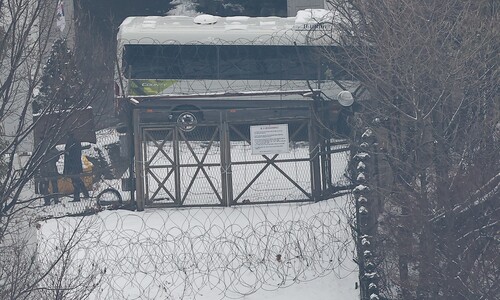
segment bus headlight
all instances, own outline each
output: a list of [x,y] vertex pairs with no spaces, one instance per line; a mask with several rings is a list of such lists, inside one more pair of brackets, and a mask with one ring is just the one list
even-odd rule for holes
[[341,91],[337,96],[338,101],[342,106],[347,107],[351,106],[354,102],[354,98],[351,92],[347,91]]

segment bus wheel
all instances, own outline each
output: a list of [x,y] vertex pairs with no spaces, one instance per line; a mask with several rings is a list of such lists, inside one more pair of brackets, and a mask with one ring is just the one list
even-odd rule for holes
[[194,112],[189,111],[185,111],[181,113],[180,113],[177,118],[177,123],[182,131],[187,132],[193,131],[196,127],[198,123],[198,117],[196,113]]

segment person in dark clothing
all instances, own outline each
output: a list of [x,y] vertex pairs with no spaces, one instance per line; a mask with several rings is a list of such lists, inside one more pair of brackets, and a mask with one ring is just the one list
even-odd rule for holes
[[81,178],[81,175],[83,172],[81,156],[82,156],[82,150],[90,148],[89,146],[82,147],[81,142],[75,138],[73,134],[69,132],[67,141],[65,145],[64,160],[64,168],[63,173],[71,178],[72,183],[74,190],[74,197],[73,201],[80,201],[80,193],[84,193],[83,194],[85,198],[89,198],[89,194]]
[[354,116],[354,114],[351,109],[347,107],[343,107],[340,111],[338,116],[337,119],[336,125],[337,133],[343,137],[349,137],[351,133],[352,129],[352,120]]
[[[55,204],[59,203],[58,190],[58,178],[59,174],[57,168],[57,162],[61,153],[55,148],[51,148],[47,153],[44,158],[40,167],[40,174],[41,178],[40,185],[40,191],[44,196],[45,205],[50,205],[52,198]],[[49,193],[49,183],[52,187],[52,193]]]

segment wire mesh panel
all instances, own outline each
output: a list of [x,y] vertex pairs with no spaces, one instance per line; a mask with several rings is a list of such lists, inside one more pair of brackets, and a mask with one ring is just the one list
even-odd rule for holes
[[[120,145],[120,136],[114,128],[105,128],[96,132],[96,143],[83,143],[82,160],[83,173],[78,175],[70,175],[64,174],[64,155],[65,145],[61,144],[56,147],[60,154],[56,162],[57,171],[58,175],[51,178],[45,178],[45,182],[38,180],[37,184],[47,184],[47,194],[39,196],[41,201],[46,200],[46,205],[40,210],[40,217],[45,218],[67,216],[77,216],[93,214],[103,209],[109,208],[113,204],[129,206],[131,198],[129,193],[122,188],[121,182],[128,179],[130,172],[129,168],[130,158],[126,156]],[[81,179],[90,197],[87,197],[82,191],[80,201],[74,201],[74,188],[71,177]],[[52,189],[55,182],[58,186],[57,190]]]
[[[346,142],[327,137],[310,113],[308,107],[296,107],[289,106],[274,109],[264,108],[192,110],[186,113],[180,112],[168,123],[140,124],[142,161],[138,184],[142,184],[137,193],[143,193],[145,207],[160,206],[220,206],[259,203],[269,203],[303,201],[318,201],[336,195],[334,191],[345,190],[348,184],[344,176],[346,164],[349,158]],[[274,132],[274,127],[279,133]]]
[[348,142],[346,140],[336,139],[331,139],[329,145],[329,155],[331,163],[331,182],[333,186],[337,187],[341,187],[348,186],[351,184],[350,180],[347,176],[348,172],[348,163],[350,159],[350,150]]
[[[288,150],[277,154],[257,154],[251,143],[250,130],[251,124],[238,124],[234,123],[229,125],[230,150],[231,155],[232,195],[231,204],[238,204],[295,201],[307,201],[312,200],[309,146],[308,142],[303,140],[307,138],[308,120],[280,120],[279,124],[288,130],[289,141]],[[269,124],[270,121],[264,122],[258,124]]]
[[193,131],[187,132],[178,127],[178,134],[180,185],[181,196],[180,205],[194,205],[198,206],[205,205],[218,205],[223,204],[223,192],[221,182],[221,163],[220,140],[220,126],[208,126],[198,125]]
[[143,128],[143,153],[145,206],[169,205],[188,206],[221,205],[223,200],[223,194],[221,182],[221,157],[219,145],[220,141],[220,130],[218,126],[210,126],[199,124],[195,127],[187,129],[179,125],[161,128]]
[[146,205],[159,204],[174,204],[179,202],[176,196],[177,192],[174,173],[177,150],[175,150],[175,139],[174,141],[175,128],[144,128],[142,132],[142,138],[144,174],[144,183],[145,201]]

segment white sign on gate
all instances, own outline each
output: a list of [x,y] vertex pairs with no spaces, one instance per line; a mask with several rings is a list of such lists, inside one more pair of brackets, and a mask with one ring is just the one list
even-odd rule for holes
[[254,155],[260,155],[273,154],[288,153],[290,152],[289,143],[288,124],[274,124],[270,125],[260,125],[250,126],[250,133],[252,153]]

